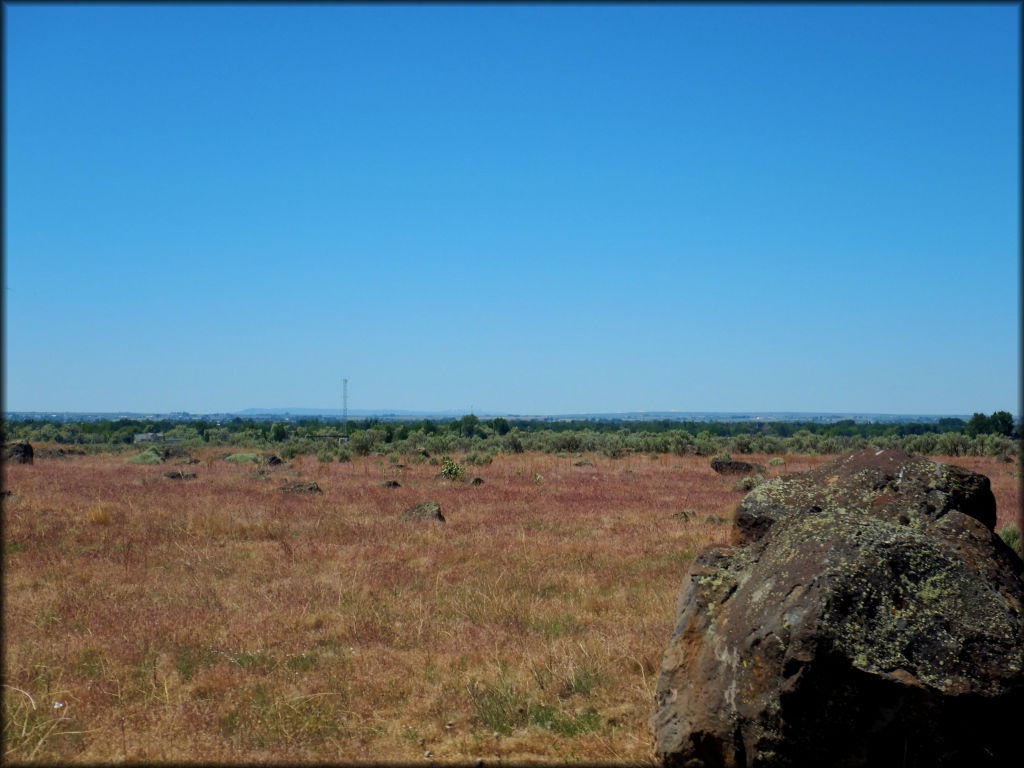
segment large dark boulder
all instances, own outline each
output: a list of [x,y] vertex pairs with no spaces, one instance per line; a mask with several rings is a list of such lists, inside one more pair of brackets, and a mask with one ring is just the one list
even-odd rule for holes
[[32,446],[26,442],[18,442],[5,445],[4,450],[4,460],[14,463],[29,464],[34,464],[34,452]]
[[750,474],[763,473],[765,470],[765,466],[758,464],[715,457],[710,462],[710,466],[716,473],[723,474]]
[[995,505],[987,479],[965,470],[890,451],[865,451],[828,463],[804,475],[770,481],[747,495],[736,512],[739,546],[709,549],[693,562],[679,599],[677,625],[662,662],[652,723],[658,755],[668,764],[684,766],[995,766],[1012,762],[1024,697],[1024,564],[993,532]]

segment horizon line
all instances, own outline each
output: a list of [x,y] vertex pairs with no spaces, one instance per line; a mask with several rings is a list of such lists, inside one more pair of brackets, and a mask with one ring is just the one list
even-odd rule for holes
[[[778,415],[837,416],[887,416],[968,418],[974,414],[947,412],[920,412],[829,410],[759,409],[733,410],[692,410],[670,409],[582,411],[574,412],[521,412],[448,408],[437,409],[364,408],[347,410],[350,416],[397,415],[419,416],[440,415],[455,417],[469,415],[496,417],[552,418],[609,416],[658,415],[682,417],[690,415],[699,416],[711,415],[756,417]],[[188,416],[192,417],[222,415],[239,416],[342,416],[344,409],[296,407],[292,408],[248,408],[221,411],[153,410],[72,410],[50,409],[24,410],[3,410],[4,417],[26,414],[112,416]]]

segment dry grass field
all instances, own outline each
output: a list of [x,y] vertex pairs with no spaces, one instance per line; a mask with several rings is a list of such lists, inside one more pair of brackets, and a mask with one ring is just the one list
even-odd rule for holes
[[[75,456],[4,466],[3,488],[13,493],[4,500],[4,758],[6,762],[314,762],[653,762],[648,723],[659,659],[672,630],[678,587],[694,555],[710,543],[728,543],[730,513],[743,494],[699,457],[513,455],[467,470],[485,481],[477,486],[437,478],[439,466],[371,457],[341,464],[300,457],[260,475],[256,466],[227,463],[212,448],[189,467],[129,465],[123,456]],[[943,459],[990,476],[1004,523],[1021,504],[1016,467],[990,458]],[[399,521],[403,509],[428,500],[439,502],[448,523]],[[830,457],[788,457],[768,475],[807,470]],[[277,488],[292,479],[315,480],[323,493],[285,494]],[[172,480],[161,476],[172,467],[197,473],[196,479]]]

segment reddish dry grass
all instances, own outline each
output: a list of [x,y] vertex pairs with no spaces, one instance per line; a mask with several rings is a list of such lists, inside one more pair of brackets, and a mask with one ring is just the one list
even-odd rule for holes
[[[672,628],[678,589],[693,555],[712,543],[728,543],[729,528],[712,517],[727,518],[742,495],[698,457],[589,458],[590,466],[575,466],[578,459],[536,454],[500,457],[489,466],[467,469],[485,480],[478,488],[437,479],[437,466],[412,464],[400,468],[376,458],[331,465],[303,456],[264,479],[254,478],[253,467],[224,463],[211,451],[194,469],[196,480],[165,480],[166,466],[136,466],[114,456],[40,459],[33,465],[4,465],[4,488],[16,493],[4,503],[5,759],[10,760],[207,762],[417,760],[429,751],[436,761],[494,760],[652,762],[648,725],[655,673]],[[990,476],[1004,522],[1021,503],[1014,467],[991,459],[949,459]],[[448,524],[399,522],[399,512],[426,499],[439,501]],[[323,494],[282,495],[277,486],[294,477],[317,480]],[[786,456],[785,472],[809,469],[828,459]],[[542,711],[552,722],[531,721],[525,713]],[[687,508],[696,513],[688,522],[672,515]],[[384,479],[399,479],[400,489],[380,488]]]

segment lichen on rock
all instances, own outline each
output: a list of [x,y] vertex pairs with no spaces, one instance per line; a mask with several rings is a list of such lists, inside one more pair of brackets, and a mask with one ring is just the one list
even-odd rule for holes
[[861,765],[997,765],[1006,760],[1015,728],[1007,714],[1024,709],[1024,565],[992,531],[996,508],[987,479],[962,469],[886,451],[866,451],[839,459],[803,475],[772,480],[747,494],[736,513],[741,545],[708,550],[694,560],[679,598],[676,630],[666,651],[658,681],[653,725],[657,752],[667,763],[692,766]]

